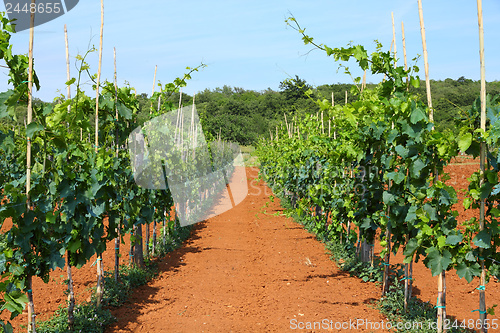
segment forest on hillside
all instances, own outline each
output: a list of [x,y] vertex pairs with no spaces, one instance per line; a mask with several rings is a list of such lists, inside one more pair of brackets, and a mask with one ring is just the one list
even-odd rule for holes
[[[244,145],[250,145],[256,142],[259,136],[268,136],[271,129],[284,120],[284,113],[290,119],[295,115],[299,116],[305,113],[315,113],[319,110],[314,101],[325,99],[331,101],[333,92],[335,104],[345,104],[347,90],[347,103],[353,102],[357,97],[351,93],[352,84],[327,84],[313,87],[298,77],[284,81],[280,84],[279,91],[269,89],[259,92],[236,87],[230,87],[226,86],[212,90],[206,89],[195,96],[196,106],[201,118],[205,131],[215,136],[220,132],[223,139],[239,142]],[[456,80],[450,79],[436,81],[431,79],[431,87],[435,121],[437,130],[449,129],[453,131],[459,128],[454,124],[464,117],[465,113],[479,96],[480,88],[480,82],[461,77]],[[500,94],[500,81],[486,83],[487,93],[493,96]],[[412,88],[420,97],[422,101],[426,102],[425,82],[422,81],[419,88]],[[192,103],[192,96],[187,95],[182,97],[185,103]],[[367,84],[367,88],[374,88],[375,84]],[[309,89],[311,94],[305,94]]]
[[[269,137],[270,133],[278,124],[284,120],[284,115],[291,119],[295,116],[299,117],[307,113],[315,113],[319,111],[315,101],[325,99],[331,101],[333,92],[334,103],[342,105],[346,103],[346,91],[348,104],[356,100],[354,85],[341,83],[320,85],[316,87],[311,86],[304,80],[296,76],[295,78],[287,79],[280,83],[278,92],[269,88],[262,91],[247,90],[239,87],[230,87],[226,85],[221,88],[209,89],[199,92],[195,96],[195,103],[206,137],[213,138],[220,136],[225,140],[236,142],[242,145],[254,145],[260,136]],[[453,131],[457,129],[456,122],[463,118],[467,111],[479,96],[480,88],[480,82],[461,77],[456,80],[449,78],[445,80],[431,80],[431,88],[435,122],[438,130],[449,129]],[[139,122],[149,119],[151,101],[146,93],[136,95],[140,105],[139,114]],[[487,93],[493,96],[500,94],[500,80],[486,83]],[[420,96],[422,101],[426,102],[425,82],[422,81],[419,88],[410,87]],[[20,126],[25,120],[26,107],[19,105],[17,118]],[[182,106],[193,104],[193,96],[182,92]],[[175,93],[169,97],[175,106],[179,104],[179,93]],[[375,84],[367,84],[368,89],[376,88]],[[39,99],[36,103],[42,103]]]
[[[284,113],[290,120],[294,115],[299,116],[306,113],[318,113],[318,108],[314,101],[325,99],[331,101],[333,92],[335,104],[345,104],[347,90],[347,104],[355,101],[357,97],[350,92],[354,85],[339,83],[321,85],[313,88],[305,81],[297,77],[283,81],[279,87],[279,92],[269,89],[261,91],[246,90],[242,88],[225,86],[211,90],[207,89],[195,95],[195,103],[205,131],[215,137],[220,133],[223,139],[238,142],[243,145],[250,145],[255,143],[259,136],[269,137],[271,130],[284,120]],[[449,129],[453,131],[459,128],[454,124],[464,117],[465,113],[479,96],[480,88],[480,82],[461,77],[456,80],[450,79],[436,81],[431,79],[431,87],[435,121],[437,130]],[[494,96],[500,94],[500,81],[487,82],[487,94]],[[420,97],[422,101],[426,102],[425,82],[422,81],[419,88],[412,88]],[[183,94],[183,105],[188,105],[192,103],[192,96]],[[367,88],[374,88],[375,84],[367,84]],[[178,93],[174,98],[180,99]],[[309,90],[310,94],[305,94]]]

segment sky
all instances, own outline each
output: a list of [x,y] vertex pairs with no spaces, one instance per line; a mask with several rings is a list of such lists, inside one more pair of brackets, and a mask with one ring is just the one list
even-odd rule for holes
[[[285,24],[285,19],[292,15],[315,41],[333,47],[344,47],[350,42],[363,45],[370,53],[375,51],[374,40],[379,40],[388,51],[392,40],[391,11],[395,18],[397,58],[403,63],[401,22],[404,22],[408,61],[423,54],[417,0],[389,0],[379,1],[357,0],[344,1],[262,0],[201,1],[197,0],[173,1],[158,1],[104,0],[104,25],[103,56],[101,80],[113,80],[114,71],[113,48],[116,48],[118,85],[122,86],[127,82],[140,93],[152,94],[155,65],[158,66],[156,81],[165,84],[186,73],[186,67],[196,67],[202,63],[208,66],[193,75],[182,92],[190,94],[227,85],[251,90],[262,91],[268,89],[279,90],[280,82],[296,75],[313,86],[336,83],[352,83],[352,79],[341,70],[330,56],[303,43],[300,34]],[[431,79],[440,80],[463,77],[480,80],[479,42],[478,21],[476,0],[422,0]],[[45,101],[51,101],[65,91],[66,65],[64,25],[67,24],[72,78],[77,75],[77,54],[83,55],[92,46],[99,47],[100,0],[81,0],[76,7],[64,15],[35,28],[34,54],[36,71],[41,83],[41,90],[32,94]],[[484,0],[483,4],[486,81],[500,80],[500,0]],[[28,53],[29,30],[12,35],[13,53]],[[98,71],[98,51],[87,56],[91,74]],[[0,91],[7,90],[8,71],[0,66]],[[421,68],[420,77],[424,78],[423,56],[416,63]],[[367,76],[367,82],[378,83],[380,78]],[[355,77],[363,74],[354,69],[354,64],[349,64]],[[86,89],[92,97],[90,85]],[[0,11],[6,11],[3,2]]]

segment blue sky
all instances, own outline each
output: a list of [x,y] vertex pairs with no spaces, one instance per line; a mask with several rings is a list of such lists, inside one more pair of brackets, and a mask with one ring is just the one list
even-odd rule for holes
[[[351,83],[351,78],[338,70],[338,64],[321,52],[304,45],[298,33],[286,25],[284,21],[291,13],[316,41],[332,47],[344,46],[351,41],[363,45],[370,51],[374,50],[373,40],[378,39],[389,50],[392,38],[391,11],[395,18],[398,56],[402,64],[401,20],[405,25],[407,52],[409,60],[422,52],[417,0],[352,1],[260,1],[200,1],[196,0],[176,1],[113,1],[105,0],[104,48],[103,56],[102,79],[113,80],[113,46],[117,51],[118,82],[122,86],[126,80],[140,92],[151,94],[155,64],[158,65],[157,80],[166,83],[183,74],[187,66],[195,67],[202,62],[209,66],[194,75],[183,91],[189,94],[226,85],[261,91],[268,88],[278,90],[279,83],[288,77],[297,75],[312,85],[342,82]],[[480,79],[478,26],[476,1],[467,0],[423,0],[423,7],[430,67],[430,77],[436,80],[463,76],[476,80]],[[68,26],[72,76],[76,75],[75,56],[86,52],[89,46],[99,46],[100,0],[82,0],[72,11],[46,24],[36,27],[34,53],[37,71],[42,88],[33,95],[49,102],[65,90],[66,74],[64,24]],[[500,80],[500,2],[496,0],[484,0],[483,4],[485,36],[486,76],[487,81]],[[28,53],[29,31],[22,31],[11,38],[16,53]],[[7,89],[7,70],[0,68],[0,92]],[[92,74],[97,72],[98,52],[88,57]],[[418,63],[423,79],[423,56]],[[368,82],[378,82],[378,78],[369,78]],[[0,12],[6,8],[1,3]]]

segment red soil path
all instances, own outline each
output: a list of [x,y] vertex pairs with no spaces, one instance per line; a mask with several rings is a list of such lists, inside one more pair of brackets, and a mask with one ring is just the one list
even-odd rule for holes
[[[282,332],[295,331],[312,332],[329,331],[318,329],[297,330],[299,324],[327,320],[333,327],[358,320],[380,323],[386,319],[370,304],[380,296],[380,287],[372,283],[365,283],[338,269],[325,252],[324,246],[291,219],[273,214],[282,212],[277,199],[270,203],[271,191],[263,184],[255,180],[258,170],[254,168],[247,168],[249,191],[247,198],[234,209],[196,225],[189,240],[180,248],[161,260],[159,277],[147,285],[136,290],[124,306],[111,310],[119,321],[105,332]],[[447,314],[458,319],[477,319],[479,314],[470,312],[478,307],[478,279],[469,284],[450,271],[447,275]],[[36,279],[33,290],[39,320],[47,318],[60,305],[65,303],[65,271],[57,270],[51,274],[51,281],[47,285]],[[414,294],[424,301],[436,302],[437,280],[421,262],[414,265]],[[95,269],[88,264],[80,270],[73,270],[78,302],[87,299],[90,294],[86,288],[95,285],[96,276]],[[447,167],[451,177],[448,183],[458,189],[467,188],[467,178],[479,165],[469,161]],[[492,280],[486,287],[487,307],[500,303],[500,291],[496,280]],[[114,244],[110,243],[103,259],[106,271],[112,269]],[[460,203],[456,208],[460,213],[459,222],[478,213],[469,211],[464,213]],[[24,313],[13,321],[14,325],[26,324],[28,316]],[[344,329],[345,332],[369,332],[365,324],[353,329]],[[128,242],[121,250],[122,258],[127,258]],[[392,263],[402,262],[402,255],[397,255],[391,259]],[[496,315],[488,318],[500,318]]]

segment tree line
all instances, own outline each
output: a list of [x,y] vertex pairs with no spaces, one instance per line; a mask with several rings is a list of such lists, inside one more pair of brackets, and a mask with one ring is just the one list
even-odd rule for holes
[[[300,77],[296,76],[281,82],[277,91],[270,88],[262,91],[249,90],[239,87],[231,87],[226,85],[213,89],[206,89],[195,94],[195,102],[205,134],[209,140],[220,136],[225,140],[236,142],[242,145],[254,145],[260,136],[269,137],[276,127],[283,120],[285,113],[290,120],[293,116],[301,116],[307,114],[315,114],[318,110],[315,101],[325,99],[331,101],[333,92],[334,103],[342,105],[346,103],[346,91],[348,104],[356,100],[356,85],[343,83],[327,84],[313,87]],[[456,123],[463,119],[479,95],[480,89],[480,82],[462,77],[457,79],[431,80],[431,87],[436,126],[438,130],[450,129],[455,132],[458,127]],[[142,123],[149,119],[151,104],[147,93],[137,95],[139,106],[138,122]],[[500,95],[500,81],[487,82],[487,92],[491,95]],[[419,88],[409,87],[422,101],[426,102],[425,84],[422,80]],[[18,125],[22,125],[25,120],[26,108],[23,104],[17,107],[17,116]],[[182,93],[182,105],[187,106],[193,104],[193,96]],[[174,93],[170,98],[177,106],[180,99],[180,93]],[[375,84],[367,84],[367,88],[373,88]],[[34,103],[41,103],[39,99]]]
[[[207,89],[195,95],[196,106],[200,116],[204,130],[215,137],[220,134],[223,139],[237,142],[243,145],[253,145],[260,136],[270,137],[270,132],[275,132],[275,128],[284,118],[285,113],[290,120],[294,115],[315,114],[319,111],[315,101],[319,99],[332,101],[332,92],[334,103],[342,105],[346,103],[346,91],[348,104],[355,101],[357,97],[354,92],[358,89],[352,84],[339,83],[322,85],[313,87],[297,76],[295,78],[286,80],[280,83],[278,92],[269,88],[263,91],[246,90],[242,88],[225,86],[211,90]],[[455,132],[459,127],[454,125],[466,117],[466,111],[470,109],[479,96],[481,82],[461,77],[457,79],[431,80],[431,87],[436,126],[438,130],[450,129]],[[500,81],[487,82],[487,93],[494,96],[500,94]],[[422,102],[426,103],[425,81],[422,81],[419,88],[410,87]],[[186,95],[183,99],[188,103],[192,103],[192,96]],[[367,84],[367,88],[373,88],[375,84]]]

